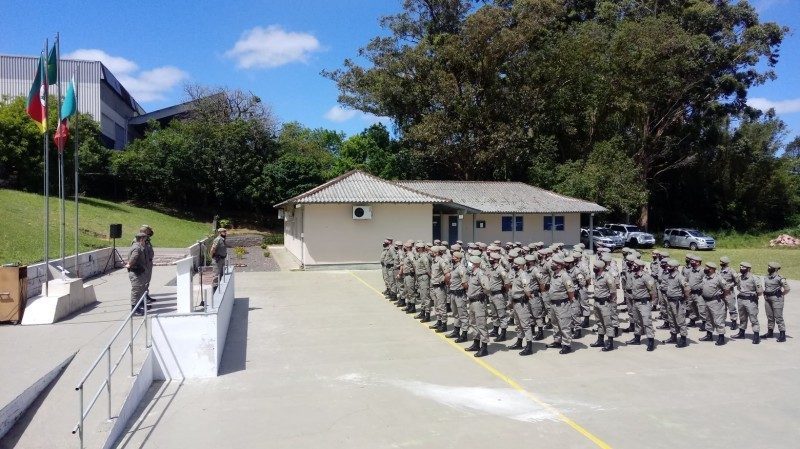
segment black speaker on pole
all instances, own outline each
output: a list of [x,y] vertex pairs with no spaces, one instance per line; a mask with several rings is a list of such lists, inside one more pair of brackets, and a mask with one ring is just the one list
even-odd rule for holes
[[109,238],[114,239],[121,238],[122,236],[122,224],[110,224],[109,231]]

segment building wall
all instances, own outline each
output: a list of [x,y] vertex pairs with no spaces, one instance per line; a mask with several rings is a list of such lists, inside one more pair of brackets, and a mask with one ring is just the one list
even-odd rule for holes
[[[352,220],[352,204],[306,204],[300,209],[295,209],[293,226],[285,223],[284,243],[287,249],[306,265],[377,263],[381,250],[381,242],[388,237],[429,241],[432,234],[432,204],[372,204],[373,217],[371,220]],[[304,236],[302,244],[302,252],[298,247],[298,215],[302,216],[300,223]]]
[[[552,232],[544,230],[544,220],[545,214],[520,214],[523,218],[523,230],[519,232],[502,232],[502,216],[512,216],[512,214],[466,214],[461,222],[462,226],[461,233],[463,241],[478,241],[487,243],[498,239],[504,243],[508,241],[518,241],[526,243],[541,241],[548,245],[554,242],[562,242],[568,245],[579,243],[580,223],[580,214],[575,212],[570,214],[555,214],[564,216],[564,230]],[[486,227],[482,229],[475,228],[474,223],[482,220],[486,222]]]

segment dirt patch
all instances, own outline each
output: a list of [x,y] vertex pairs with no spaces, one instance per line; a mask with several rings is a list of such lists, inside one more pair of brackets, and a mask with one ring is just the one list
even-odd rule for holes
[[259,246],[244,247],[246,253],[238,255],[234,249],[228,250],[229,263],[235,267],[235,271],[240,272],[276,271],[280,271],[279,266],[272,257],[264,256],[270,252],[263,249]]

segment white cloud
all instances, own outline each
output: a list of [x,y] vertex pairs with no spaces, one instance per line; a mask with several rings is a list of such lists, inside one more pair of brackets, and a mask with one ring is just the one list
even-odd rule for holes
[[324,114],[324,118],[331,121],[339,123],[347,121],[351,119],[356,116],[359,112],[355,110],[345,109],[337,105],[332,107]]
[[778,6],[782,6],[788,3],[788,0],[761,0],[756,2],[754,6],[757,12],[761,13],[767,10]]
[[80,49],[62,56],[66,59],[80,59],[96,61],[101,61],[117,78],[136,100],[143,103],[161,100],[165,99],[165,94],[189,77],[187,73],[177,67],[169,66],[163,66],[148,70],[139,70],[139,66],[134,62],[122,57],[110,55],[102,50],[96,49]]
[[766,111],[773,108],[777,114],[786,114],[800,112],[800,98],[785,100],[772,101],[765,98],[757,97],[748,100],[748,105],[754,108]]
[[288,32],[278,25],[271,25],[266,28],[258,27],[245,31],[232,48],[226,52],[225,56],[236,60],[237,67],[246,69],[255,68],[272,68],[295,62],[307,62],[311,53],[319,51],[321,46],[317,38],[311,34],[298,32]]

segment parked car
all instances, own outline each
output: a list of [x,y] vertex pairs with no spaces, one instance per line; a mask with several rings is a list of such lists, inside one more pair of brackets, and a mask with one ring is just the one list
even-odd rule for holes
[[[612,251],[623,247],[624,243],[621,237],[620,237],[614,232],[605,228],[593,228],[592,238],[594,247],[604,247],[608,248]],[[589,238],[589,230],[583,227],[580,232],[580,241],[585,245],[587,249],[590,247]]]
[[651,247],[655,245],[655,237],[651,234],[646,232],[637,226],[628,224],[607,224],[603,226],[617,233],[623,241],[624,245],[631,247]]
[[715,249],[715,239],[702,232],[695,229],[685,228],[670,228],[664,230],[663,237],[663,245],[665,248],[674,247],[679,247],[688,248],[692,250],[705,249],[711,250]]

